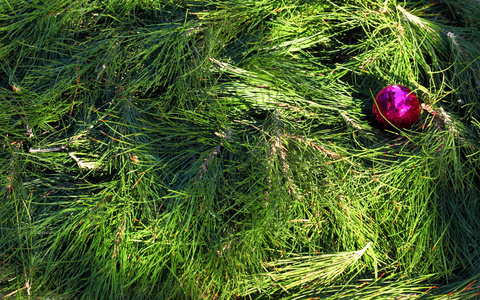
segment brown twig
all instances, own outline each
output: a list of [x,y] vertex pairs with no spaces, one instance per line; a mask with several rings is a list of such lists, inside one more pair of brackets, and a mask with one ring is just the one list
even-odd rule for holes
[[[445,124],[447,129],[453,133],[454,137],[458,139],[464,143],[465,144],[469,145],[472,149],[476,150],[477,148],[469,142],[462,137],[456,129],[451,118],[445,110],[441,107],[439,108],[439,112],[435,111],[431,106],[425,103],[422,103],[420,107],[429,113],[434,116],[434,117],[437,121],[441,121]],[[438,126],[440,130],[441,128],[440,122],[438,122],[437,125]]]
[[22,290],[27,288],[27,286],[25,286],[21,288],[6,295],[1,298],[2,300],[7,298],[8,297],[12,296],[13,295]]
[[284,135],[287,137],[304,143],[315,149],[328,156],[332,158],[336,161],[340,160],[344,160],[348,162],[352,165],[357,167],[357,165],[341,155],[329,150],[324,147],[313,142],[306,138],[304,138],[292,135]]
[[365,133],[367,135],[371,135],[371,133],[367,132],[351,118],[345,113],[341,113],[341,115],[344,119],[344,120],[350,124],[355,128],[363,133]]
[[[213,150],[205,160],[199,173],[199,178],[201,179],[206,172],[211,161],[213,157],[217,155],[220,151],[221,146],[223,146],[224,142],[225,141],[221,141],[217,146],[215,146]],[[233,141],[232,136],[231,138],[232,132],[229,128],[221,133],[215,132],[215,135],[220,137],[228,141]]]

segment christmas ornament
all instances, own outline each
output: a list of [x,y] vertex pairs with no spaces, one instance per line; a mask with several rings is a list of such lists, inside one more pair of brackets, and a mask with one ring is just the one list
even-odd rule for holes
[[389,85],[380,91],[375,98],[373,108],[373,112],[377,121],[383,128],[387,129],[400,128],[398,129],[408,128],[416,122],[420,113],[420,104],[418,99],[414,93],[407,87],[400,85]]

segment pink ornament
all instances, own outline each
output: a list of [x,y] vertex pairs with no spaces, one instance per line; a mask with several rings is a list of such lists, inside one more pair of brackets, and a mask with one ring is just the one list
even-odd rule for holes
[[375,98],[373,108],[373,112],[377,121],[383,128],[388,129],[399,128],[399,129],[411,127],[418,119],[420,112],[420,104],[418,99],[414,93],[407,87],[400,85],[389,85],[380,91]]

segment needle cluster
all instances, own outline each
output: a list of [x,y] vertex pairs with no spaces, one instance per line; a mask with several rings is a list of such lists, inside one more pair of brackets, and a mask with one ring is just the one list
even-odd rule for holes
[[[193,0],[167,1],[133,0],[29,1],[5,0],[0,5],[0,295],[19,299],[46,297],[85,299],[354,299],[467,299],[480,295],[480,2],[476,0],[315,0]],[[419,121],[410,130],[381,130],[372,117],[373,96],[388,84],[401,84],[413,90],[423,104]]]

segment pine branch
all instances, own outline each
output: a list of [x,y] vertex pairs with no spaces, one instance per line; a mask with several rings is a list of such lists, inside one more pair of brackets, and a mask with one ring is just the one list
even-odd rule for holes
[[[51,1],[11,1],[0,4],[0,159],[0,259],[2,263],[0,293],[9,297],[121,298],[142,299],[161,297],[184,299],[212,298],[339,299],[473,298],[479,295],[480,161],[478,154],[480,130],[480,6],[478,0],[413,1],[369,0],[289,1],[224,0],[148,3],[139,0],[102,2]],[[389,83],[409,86],[423,103],[420,118],[410,129],[386,132],[376,124],[371,111],[374,95]]]

